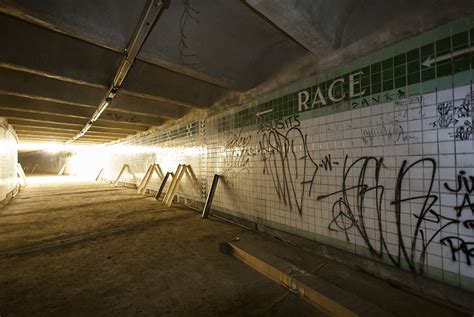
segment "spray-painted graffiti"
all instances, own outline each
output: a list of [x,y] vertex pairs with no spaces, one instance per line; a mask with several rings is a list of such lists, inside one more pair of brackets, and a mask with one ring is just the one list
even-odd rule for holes
[[457,175],[456,184],[455,188],[450,187],[449,183],[444,183],[444,187],[450,192],[459,194],[463,194],[463,200],[461,205],[454,207],[457,217],[461,217],[463,210],[468,209],[474,214],[474,205],[471,201],[470,195],[474,192],[474,176],[467,176],[465,171],[461,170]]
[[413,139],[414,137],[407,134],[404,130],[402,126],[398,124],[394,124],[389,126],[383,125],[379,127],[374,127],[366,128],[362,129],[362,140],[364,144],[372,146],[376,144],[395,144],[404,143],[408,141],[409,139]]
[[[436,161],[431,158],[423,158],[410,164],[405,160],[399,169],[394,194],[391,203],[394,207],[395,223],[398,241],[390,241],[392,248],[388,247],[387,232],[384,228],[385,218],[382,208],[386,193],[385,187],[382,183],[381,172],[384,167],[384,159],[375,157],[362,157],[350,162],[347,155],[344,161],[341,189],[325,195],[321,195],[316,198],[322,200],[336,195],[336,199],[332,206],[332,219],[329,225],[330,230],[340,230],[345,233],[347,241],[350,242],[350,235],[356,231],[363,239],[370,252],[375,256],[381,258],[385,255],[397,266],[401,266],[402,260],[407,263],[411,271],[417,273],[422,273],[428,248],[444,229],[449,226],[462,224],[467,228],[474,228],[474,220],[460,221],[461,211],[467,208],[474,214],[474,208],[469,195],[474,191],[474,177],[465,175],[464,171],[460,172],[457,179],[456,188],[451,188],[446,182],[443,186],[450,191],[458,193],[462,191],[466,191],[462,205],[454,207],[456,214],[451,217],[443,215],[433,207],[438,200],[438,196],[432,193],[436,170]],[[459,237],[452,236],[441,239],[440,243],[450,247],[453,260],[456,260],[456,254],[461,252],[465,255],[467,264],[471,263],[470,257],[474,256],[473,249],[474,242],[467,242]],[[422,169],[427,177],[424,181],[424,191],[413,195],[409,192],[405,192],[407,177],[413,169]],[[410,211],[408,215],[415,218],[409,234],[403,230],[402,218],[406,210]],[[372,219],[367,214],[371,208],[375,210],[376,225],[369,228],[365,224]],[[439,224],[436,230],[426,230],[428,223]]]
[[[309,136],[305,133],[298,115],[264,121],[257,123],[258,148],[252,150],[250,158],[232,151],[244,151],[256,142],[250,134],[228,134],[226,149],[233,158],[227,161],[229,168],[244,168],[250,166],[252,157],[259,153],[263,167],[263,172],[271,182],[278,198],[290,210],[297,210],[301,216],[309,206],[309,197],[317,191],[317,201],[329,201],[332,215],[328,223],[328,230],[343,232],[348,242],[359,243],[360,238],[373,256],[391,261],[396,266],[406,265],[413,272],[421,275],[426,267],[429,248],[435,244],[443,246],[449,253],[453,261],[461,260],[470,266],[474,256],[474,241],[461,234],[446,234],[446,232],[460,232],[459,228],[463,228],[464,232],[474,230],[474,219],[466,219],[466,215],[474,215],[474,200],[471,195],[474,191],[474,178],[461,171],[453,184],[445,183],[441,190],[459,195],[458,204],[453,204],[451,213],[440,202],[439,193],[434,190],[437,170],[436,160],[429,157],[394,162],[393,157],[369,156],[351,157],[346,154],[343,159],[338,160],[333,157],[341,157],[341,152],[320,154],[308,140]],[[370,125],[361,128],[362,143],[369,146],[410,143],[420,143],[420,133],[407,133],[412,127],[418,128],[412,121],[419,120],[419,127],[425,115],[421,96],[405,97],[402,90],[358,99],[354,107],[389,101],[394,103],[388,112],[378,110],[378,115],[371,115]],[[436,128],[449,128],[457,134],[452,137],[458,140],[467,140],[472,134],[471,101],[467,98],[462,101],[439,103],[436,107],[436,119],[429,124]],[[315,188],[317,178],[323,179],[327,174],[330,184]],[[302,92],[300,103],[305,110],[311,99]],[[415,179],[416,190],[409,189]],[[335,190],[324,191],[335,186]],[[421,175],[413,178],[412,174]],[[387,178],[386,173],[393,175]]]
[[399,89],[400,90],[376,94],[367,97],[363,97],[358,100],[357,99],[352,101],[351,106],[354,110],[356,108],[370,106],[371,102],[373,104],[377,104],[385,102],[388,102],[405,97],[406,93],[403,90]]
[[472,125],[471,121],[467,120],[465,120],[463,125],[455,128],[455,132],[454,133],[450,133],[450,136],[457,140],[469,140],[472,134]]
[[300,124],[299,115],[295,115],[283,118],[281,118],[273,120],[267,120],[262,122],[258,124],[258,127],[257,134],[274,130],[283,130],[288,129],[292,127],[299,127],[301,123]]
[[132,115],[130,116],[123,114],[108,112],[105,115],[109,120],[126,122],[133,123],[140,123],[140,120],[136,118],[136,117]]
[[229,178],[237,177],[244,172],[249,172],[251,158],[257,154],[255,148],[256,147],[251,146],[252,137],[249,133],[243,134],[241,130],[237,133],[231,132],[226,133],[226,143],[224,149],[224,169],[223,173]]
[[[319,167],[317,163],[312,159],[307,146],[307,135],[302,132],[299,127],[300,125],[299,117],[296,115],[291,117],[293,120],[284,119],[280,122],[274,122],[269,124],[263,123],[257,133],[262,133],[259,143],[259,149],[264,166],[263,173],[270,175],[278,198],[290,207],[290,209],[296,208],[300,214],[302,213],[304,196],[306,192],[311,193],[311,188],[317,171]],[[312,170],[310,179],[306,177],[308,168]]]
[[454,127],[454,132],[450,132],[449,135],[456,140],[466,140],[470,139],[472,132],[471,103],[470,95],[467,95],[464,99],[456,101],[444,102],[437,105],[437,117],[436,121],[432,122],[431,125],[436,128],[445,128]]
[[[428,159],[421,160],[407,166],[406,160],[398,172],[397,187],[395,191],[395,200],[391,203],[395,204],[396,225],[399,237],[395,254],[388,248],[383,225],[382,203],[384,199],[385,188],[381,183],[380,175],[383,164],[383,158],[369,157],[362,157],[350,163],[346,155],[343,168],[342,188],[336,192],[316,197],[320,200],[333,196],[337,197],[332,208],[333,219],[329,225],[329,230],[341,230],[345,232],[347,241],[350,241],[349,230],[354,228],[364,240],[371,253],[381,259],[385,252],[396,266],[400,266],[402,258],[406,260],[411,270],[416,271],[415,262],[422,263],[427,247],[434,237],[426,238],[421,226],[429,212],[433,212],[430,207],[436,202],[437,197],[431,194],[434,176],[435,164],[434,160]],[[432,171],[432,177],[424,194],[419,196],[401,198],[401,187],[405,176],[410,169],[421,164],[429,165]],[[401,233],[401,215],[402,205],[411,201],[423,201],[421,209],[415,213],[418,220],[411,239],[407,240]],[[370,235],[365,224],[367,220],[365,215],[367,210],[366,204],[370,201],[369,196],[374,200],[376,223],[375,235]],[[420,243],[422,251],[417,258],[414,251]],[[436,221],[440,220],[441,215],[435,214]],[[348,179],[355,179],[355,183],[349,183]],[[432,235],[438,235],[440,229]]]
[[[462,203],[454,207],[454,210],[458,219],[467,216],[474,216],[474,203],[471,202],[471,196],[474,192],[474,176],[468,176],[464,170],[458,172],[454,187],[445,182],[444,187],[447,191],[462,196]],[[451,252],[452,260],[455,261],[457,260],[456,254],[460,253],[464,254],[467,264],[471,266],[471,258],[474,258],[474,242],[467,242],[462,238],[458,236],[447,236],[439,241],[444,245],[449,246]],[[474,219],[469,219],[462,221],[463,226],[468,229],[474,229]],[[464,209],[468,211],[468,213],[464,213]]]
[[471,265],[471,258],[474,258],[474,242],[466,242],[462,239],[458,237],[454,236],[450,236],[441,239],[440,241],[444,246],[449,246],[452,256],[452,261],[457,261],[456,255],[459,253],[463,253],[466,260],[466,264]]
[[451,126],[453,126],[459,121],[455,118],[454,103],[452,102],[445,102],[437,105],[437,113],[438,117],[436,121],[432,122],[431,125],[436,128],[447,128]]

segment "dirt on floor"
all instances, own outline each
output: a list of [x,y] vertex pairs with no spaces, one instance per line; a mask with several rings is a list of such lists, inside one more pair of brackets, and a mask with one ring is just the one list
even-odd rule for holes
[[84,182],[64,182],[56,178],[54,183],[43,185],[36,184],[27,187],[5,207],[0,210],[0,316],[10,316],[133,315],[209,316],[215,315],[324,316],[320,312],[296,295],[262,276],[234,258],[219,252],[218,244],[243,234],[243,228],[217,220],[202,220],[199,213],[182,206],[167,207],[153,198],[137,195],[135,190],[114,187],[106,183]]

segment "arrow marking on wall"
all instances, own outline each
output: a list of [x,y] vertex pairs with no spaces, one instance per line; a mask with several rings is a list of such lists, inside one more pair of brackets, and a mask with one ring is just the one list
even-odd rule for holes
[[474,51],[474,47],[469,47],[471,48],[467,48],[456,51],[438,56],[435,58],[431,56],[430,56],[421,64],[426,67],[431,67],[434,63],[446,60],[452,58],[450,57],[455,57],[461,55]]
[[269,110],[262,111],[256,114],[257,117],[259,117],[259,116],[273,112],[273,109],[267,109]]

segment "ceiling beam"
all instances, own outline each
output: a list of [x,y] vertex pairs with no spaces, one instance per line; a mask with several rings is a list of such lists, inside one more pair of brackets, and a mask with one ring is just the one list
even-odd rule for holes
[[[23,137],[40,138],[68,138],[68,136],[60,135],[55,135],[51,134],[47,135],[39,135],[31,133],[25,132],[24,133],[20,133],[16,134],[21,138],[23,135]],[[86,138],[83,139],[87,139],[102,140],[109,141],[114,141],[118,139],[114,137],[89,136]]]
[[[25,137],[42,138],[46,139],[51,138],[62,138],[66,139],[70,137],[72,135],[44,134],[37,134],[25,132],[17,133],[17,134],[19,138]],[[108,141],[108,142],[117,140],[117,138],[111,137],[91,136],[86,137],[88,138],[84,138],[84,140],[91,140]]]
[[[0,105],[0,115],[6,111],[14,111],[19,113],[23,113],[44,115],[51,116],[49,115],[65,118],[89,119],[85,111],[79,111],[69,112],[62,110],[56,112],[51,110],[51,108],[42,110],[37,110],[33,107],[27,105],[23,107],[14,106],[8,105]],[[154,125],[158,126],[164,123],[166,121],[163,119],[159,119],[153,118],[151,119],[147,117],[140,118],[139,116],[128,116],[120,114],[110,113],[110,114],[100,119],[103,122],[115,122],[120,123],[126,125],[140,125],[148,127],[154,126]]]
[[[0,0],[0,13],[22,20],[31,24],[45,29],[49,31],[59,33],[94,45],[118,53],[122,53],[123,49],[120,45],[115,45],[109,41],[96,37],[89,33],[78,31],[65,25],[59,25],[56,23],[52,23],[48,16],[43,16],[36,12],[32,12],[25,8],[20,7],[10,3]],[[191,77],[198,79],[196,80],[204,81],[229,90],[241,90],[234,82],[225,78],[219,78],[193,69],[184,65],[176,64],[149,54],[141,54],[138,59],[170,70]]]
[[184,104],[192,105],[196,108],[206,108],[210,106],[227,95],[230,91],[205,82],[198,81],[193,78],[185,76],[169,70],[138,60],[134,65],[123,84],[124,89],[148,95],[156,95],[157,89],[164,102],[176,100]]
[[[23,125],[44,128],[74,129],[77,132],[83,125],[77,124],[64,123],[50,122],[43,122],[38,120],[21,118],[9,118],[8,121],[12,126],[19,125]],[[136,134],[137,132],[136,130],[124,128],[123,127],[119,128],[111,127],[99,127],[95,126],[90,130],[92,131],[114,133],[122,133],[130,135]]]
[[[66,116],[82,118],[89,118],[92,114],[95,108],[57,103],[46,101],[30,99],[16,96],[2,95],[0,92],[0,109],[8,110],[8,109],[35,113],[56,114]],[[107,110],[102,117],[106,120],[121,122],[139,123],[152,126],[156,125],[161,125],[165,119],[159,117],[125,113],[112,110]]]
[[[67,134],[71,135],[77,132],[77,129],[63,129],[47,127],[40,127],[27,125],[17,124],[12,124],[14,130],[17,131],[23,131],[23,132],[27,131],[41,133],[46,133],[46,132]],[[101,135],[113,137],[118,138],[123,138],[134,134],[136,133],[128,133],[130,134],[123,133],[109,132],[89,131],[89,135]]]
[[135,31],[128,45],[123,54],[122,59],[113,79],[106,94],[99,104],[97,108],[90,119],[78,133],[70,139],[65,142],[70,143],[85,135],[91,127],[99,118],[115,97],[117,94],[135,61],[136,56],[137,56],[150,32],[163,10],[169,7],[169,2],[164,0],[148,0],[141,17],[135,29]]
[[110,76],[117,67],[121,59],[121,54],[94,45],[59,33],[53,32],[0,13],[0,37],[9,45],[2,48],[0,52],[0,60],[3,62],[24,66],[29,68],[36,69],[55,74],[62,77],[72,78],[80,81],[84,81],[106,86],[110,80]]
[[[88,107],[96,107],[101,94],[105,93],[106,88],[99,85],[88,84],[83,87],[75,88],[74,84],[81,85],[72,80],[57,77],[51,74],[15,65],[0,62],[0,93],[13,95],[66,104]],[[188,110],[194,108],[186,104],[178,102],[164,102],[162,98],[141,93],[125,90],[121,90],[112,103],[110,107],[117,111],[131,113],[138,113],[162,117],[169,119],[179,118],[188,112]],[[68,93],[71,89],[78,92],[78,95]],[[30,85],[37,85],[44,89],[36,89]],[[29,87],[23,87],[20,83],[27,83]],[[8,82],[3,81],[2,78],[8,79]]]
[[[25,142],[26,140],[31,141],[35,141],[54,142],[58,142],[62,143],[68,138],[66,137],[52,137],[54,136],[47,137],[35,136],[23,135],[25,136],[18,135],[20,142]],[[108,141],[110,140],[105,140],[99,139],[101,140],[86,138],[83,140],[105,143],[111,142],[114,140]]]
[[[81,126],[86,123],[87,123],[87,119],[69,117],[59,116],[61,115],[45,114],[31,113],[12,110],[6,110],[0,109],[0,116],[9,119],[27,119],[42,122],[79,125]],[[128,123],[123,123],[113,122],[105,120],[98,120],[96,125],[100,127],[111,128],[124,128],[137,131],[144,131],[148,130],[149,126],[140,124]]]
[[[71,83],[107,90],[110,80],[120,63],[121,54],[104,49],[71,37],[49,31],[0,13],[0,38],[10,44],[0,49],[0,61],[7,65],[17,65],[16,69],[31,69],[37,74],[47,74],[51,79],[64,80]],[[144,87],[136,92],[152,95],[164,102],[181,104],[190,107],[206,107],[210,105],[209,101],[214,102],[216,97],[226,94],[229,90],[152,64],[141,61],[136,62],[145,65],[156,75],[161,76],[152,80],[160,86]],[[177,89],[169,86],[168,76],[180,80],[199,88],[203,94],[209,90],[214,90],[220,93],[200,99],[193,99],[187,90]],[[125,83],[122,88],[131,91],[136,90]],[[29,41],[23,41],[26,37]],[[161,86],[167,88],[162,90]]]
[[66,102],[89,105],[97,105],[106,92],[106,89],[102,89],[80,85],[68,82],[60,81],[54,79],[30,75],[12,70],[3,68],[0,68],[0,90],[7,92],[15,92],[23,95],[40,96],[57,100],[62,100]]

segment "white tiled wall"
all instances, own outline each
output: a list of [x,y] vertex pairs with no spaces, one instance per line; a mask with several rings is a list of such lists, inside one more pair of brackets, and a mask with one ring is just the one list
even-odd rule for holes
[[[173,171],[179,163],[191,165],[199,179],[199,185],[184,180],[178,195],[202,201],[214,174],[225,175],[224,180],[219,184],[212,208],[231,214],[380,260],[420,274],[425,274],[470,289],[474,271],[474,142],[469,127],[472,123],[472,87],[467,85],[459,87],[362,108],[311,118],[302,114],[290,115],[292,124],[262,131],[255,125],[243,128],[218,132],[218,122],[221,117],[230,115],[235,109],[202,120],[200,133],[182,136],[173,140],[154,143],[153,138],[167,131],[162,131],[137,140],[128,140],[129,146],[142,149],[144,153],[119,155],[114,157],[110,173],[116,174],[122,164],[128,163],[141,177],[150,163],[158,162],[164,171]],[[157,178],[150,188],[157,190],[160,183]]]
[[[183,164],[190,165],[192,170],[196,176],[197,182],[191,175],[187,174],[183,177],[178,188],[180,196],[200,201],[205,200],[206,176],[207,171],[206,160],[206,151],[204,139],[205,123],[193,120],[195,124],[192,129],[191,124],[183,123],[182,126],[186,128],[176,136],[172,137],[169,131],[162,131],[149,134],[145,136],[131,138],[124,142],[110,146],[107,151],[110,163],[105,172],[108,179],[115,180],[124,164],[129,164],[132,175],[127,170],[119,180],[138,185],[143,178],[148,167],[152,164],[157,163],[164,174],[168,172],[175,172],[179,164]],[[162,179],[154,174],[147,188],[153,190],[157,191],[161,184]]]
[[6,120],[0,117],[0,201],[4,200],[8,194],[12,192],[17,185],[17,140],[14,134],[13,130],[8,124]]

